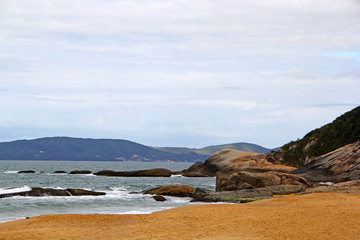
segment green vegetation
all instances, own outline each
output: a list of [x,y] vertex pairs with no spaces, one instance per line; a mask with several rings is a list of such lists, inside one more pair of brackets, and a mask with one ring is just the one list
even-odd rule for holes
[[320,128],[314,130],[305,135],[302,139],[288,143],[281,148],[284,153],[283,160],[283,164],[289,165],[297,167],[304,165],[306,159],[320,156],[343,146],[360,140],[360,107],[358,107],[344,114],[332,122]]

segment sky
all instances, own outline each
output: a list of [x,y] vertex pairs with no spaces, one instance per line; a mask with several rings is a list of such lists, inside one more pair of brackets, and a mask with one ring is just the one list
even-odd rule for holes
[[98,138],[125,139],[152,146],[174,146],[197,147],[238,142],[255,143],[269,148],[278,147],[332,121],[342,114],[360,105],[360,0],[354,0],[260,0],[256,1],[238,0],[170,0],[48,0],[0,0],[0,141],[59,136]]

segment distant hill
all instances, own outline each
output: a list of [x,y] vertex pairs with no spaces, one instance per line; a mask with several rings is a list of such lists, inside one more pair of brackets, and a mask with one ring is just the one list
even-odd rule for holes
[[314,130],[305,135],[302,139],[288,143],[281,148],[284,153],[283,159],[283,163],[294,166],[301,166],[315,157],[325,154],[343,146],[360,140],[360,106],[348,112],[347,112],[336,119],[332,122],[320,128]]
[[208,156],[195,153],[190,153],[176,154],[162,151],[130,141],[124,140],[102,139],[89,139],[62,137],[52,137],[50,138],[43,138],[31,140],[22,140],[0,143],[0,160],[69,160],[80,161],[87,160],[91,161],[95,160],[112,161],[187,161],[193,162],[206,160]]
[[97,161],[146,161],[150,162],[155,161],[178,161],[182,162],[186,161],[190,162],[205,161],[213,152],[228,148],[238,149],[242,146],[241,150],[246,151],[269,152],[271,149],[266,149],[254,144],[241,143],[207,147],[200,149],[178,148],[154,148],[126,140],[104,139],[90,139],[63,137],[49,137],[30,140],[22,140],[0,143],[0,160],[48,160]]
[[195,149],[197,148],[190,148],[168,147],[155,147],[155,149],[179,154],[180,153],[191,153],[191,152],[199,154],[210,155],[218,151],[220,151],[224,149],[231,149],[248,152],[263,153],[267,153],[274,149],[268,149],[258,145],[254,144],[241,142],[242,143],[236,143],[220,145],[211,146]]

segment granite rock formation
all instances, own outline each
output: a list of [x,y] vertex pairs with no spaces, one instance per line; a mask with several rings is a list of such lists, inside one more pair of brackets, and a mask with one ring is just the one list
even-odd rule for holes
[[246,189],[262,188],[264,187],[276,185],[298,185],[307,186],[309,185],[306,179],[296,175],[282,172],[270,171],[265,171],[261,169],[246,169],[248,170],[239,171],[228,174],[229,173],[221,174],[217,174],[216,185],[216,191],[230,191]]
[[185,170],[183,175],[189,177],[203,177],[216,176],[218,172],[227,173],[239,170],[242,170],[252,168],[265,168],[270,170],[288,172],[294,170],[295,168],[282,165],[279,164],[282,154],[280,151],[264,154],[255,153],[238,151],[236,150],[227,149],[215,153],[208,158],[204,163],[198,162],[194,164],[189,168]]
[[304,166],[292,171],[292,173],[303,177],[312,182],[341,182],[360,179],[360,141],[354,143],[346,145],[333,151],[318,157],[313,160]]
[[195,188],[185,185],[168,185],[170,186],[165,186],[152,189],[143,192],[144,194],[148,194],[161,195],[179,197],[192,197],[195,190]]
[[173,174],[172,173],[170,170],[162,168],[157,168],[153,169],[144,170],[128,171],[118,171],[118,172],[110,170],[104,170],[93,174],[99,176],[119,177],[169,177]]
[[304,191],[306,187],[299,185],[273,185],[268,187],[252,189],[247,189],[232,191],[216,191],[208,190],[200,188],[196,188],[193,195],[193,201],[198,202],[196,201],[207,202],[231,202],[235,199],[249,199],[247,198],[256,199],[263,199],[273,197],[273,195],[285,195],[294,193],[298,193]]

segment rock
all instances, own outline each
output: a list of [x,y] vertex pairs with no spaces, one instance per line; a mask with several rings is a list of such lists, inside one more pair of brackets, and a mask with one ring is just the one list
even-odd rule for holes
[[215,176],[215,172],[211,172],[207,171],[202,162],[197,162],[184,171],[182,175],[186,177],[213,177]]
[[170,170],[161,168],[157,168],[155,169],[143,170],[131,171],[127,171],[117,172],[110,170],[106,170],[95,173],[93,174],[99,176],[126,177],[170,177],[172,173],[171,172]]
[[72,171],[68,174],[92,174],[92,172],[87,170],[75,170],[73,171]]
[[107,194],[103,192],[98,192],[80,189],[54,189],[48,188],[32,187],[30,191],[16,192],[12,193],[0,194],[0,198],[3,198],[17,196],[35,197],[50,196],[78,196],[90,195],[94,196],[103,195]]
[[228,150],[223,150],[215,153],[208,158],[204,163],[204,167],[208,172],[215,173],[220,171],[223,172],[231,172],[235,170],[241,169],[256,168],[260,168],[266,163],[265,154],[253,153],[226,149]]
[[272,164],[270,165],[265,165],[261,168],[264,169],[273,171],[284,172],[289,173],[297,169],[295,167],[287,166],[279,164]]
[[226,149],[215,153],[208,158],[204,163],[198,162],[191,166],[189,169],[185,170],[183,175],[187,177],[210,177],[215,176],[219,172],[227,173],[239,170],[253,168],[265,168],[270,169],[275,171],[290,172],[296,168],[285,166],[278,164],[282,156],[282,152],[281,151],[265,154],[246,152],[235,150]]
[[355,180],[351,181],[343,182],[338,183],[325,185],[321,186],[322,185],[311,188],[309,188],[304,191],[304,193],[313,193],[328,192],[347,193],[353,193],[360,194],[360,180]]
[[97,192],[88,190],[80,189],[65,189],[73,196],[95,196],[106,195],[106,193],[102,192]]
[[178,175],[182,176],[184,174],[185,170],[181,171],[172,171],[171,174],[174,175]]
[[54,171],[54,174],[64,174],[68,172],[65,171]]
[[331,152],[318,157],[313,160],[302,167],[296,170],[292,171],[292,173],[303,177],[312,182],[340,182],[360,179],[360,141],[350,144],[346,145]]
[[307,187],[300,185],[277,185],[275,186],[270,186],[262,188],[252,189],[247,189],[232,191],[227,191],[219,192],[197,188],[195,190],[193,196],[193,201],[198,202],[196,201],[207,202],[224,202],[233,201],[233,199],[263,199],[272,197],[275,195],[286,195],[294,193],[298,193],[304,191]]
[[247,170],[229,173],[218,174],[216,181],[216,191],[230,191],[246,189],[261,188],[269,186],[278,185],[295,185],[308,186],[309,184],[305,179],[299,176],[293,174],[281,172],[271,171],[267,171],[263,169],[249,169]]
[[18,171],[18,173],[35,173],[35,171],[31,170],[24,170],[22,171]]
[[145,194],[164,195],[168,196],[181,197],[192,197],[193,194],[195,190],[195,188],[185,185],[170,185],[168,186],[164,186],[148,190],[143,192]]
[[104,170],[100,171],[92,174],[99,176],[116,176],[116,172],[112,170]]
[[157,201],[160,201],[163,202],[168,200],[164,197],[160,195],[155,195],[157,196],[153,196],[153,199]]

